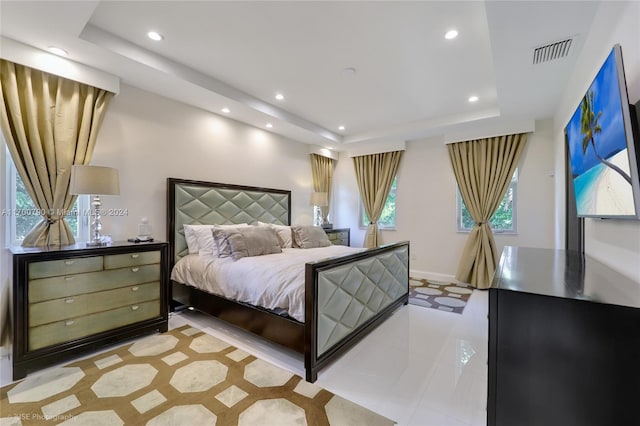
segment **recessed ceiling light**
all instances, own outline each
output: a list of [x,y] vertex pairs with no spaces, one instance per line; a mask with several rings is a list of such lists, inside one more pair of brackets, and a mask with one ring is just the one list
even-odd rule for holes
[[229,113],[230,111],[230,109],[225,107],[226,108],[222,108],[222,112],[225,113]]
[[276,99],[279,100],[284,100],[284,95],[280,93],[277,93],[275,96]]
[[345,130],[345,126],[342,125],[337,128],[342,131]]
[[53,46],[49,46],[51,47],[48,47],[48,51],[54,54],[61,56],[68,56],[68,52],[65,50],[61,48]]
[[274,126],[270,123],[267,123],[266,126],[267,128],[271,128]]
[[479,100],[478,96],[477,96],[473,95],[475,96],[470,96],[468,99],[468,101],[474,103],[472,102],[477,102]]
[[458,31],[454,30],[450,30],[445,34],[445,38],[449,40],[456,38],[458,35]]
[[151,39],[155,41],[159,41],[163,40],[164,36],[163,36],[159,33],[155,31],[149,31],[147,34],[147,36]]

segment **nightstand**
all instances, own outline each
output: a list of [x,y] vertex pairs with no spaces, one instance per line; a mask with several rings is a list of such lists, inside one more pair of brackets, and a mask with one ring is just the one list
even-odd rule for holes
[[92,350],[142,334],[157,331],[163,332],[168,330],[168,244],[160,242],[140,243],[115,242],[108,246],[87,248],[82,244],[65,246],[30,248],[16,247],[11,249],[13,256],[12,310],[13,343],[12,354],[13,380],[23,378],[28,371],[66,360],[83,352]]
[[350,246],[350,228],[343,228],[341,229],[325,229],[325,232],[333,245],[341,245]]

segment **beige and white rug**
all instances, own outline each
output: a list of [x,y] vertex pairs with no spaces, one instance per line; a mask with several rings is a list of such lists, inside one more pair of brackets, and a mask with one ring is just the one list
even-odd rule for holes
[[442,282],[431,280],[414,278],[410,278],[409,299],[410,304],[461,314],[472,292],[472,287],[466,285],[447,282]]
[[166,333],[149,336],[105,353],[58,368],[32,373],[23,381],[0,388],[0,425],[38,425],[43,424],[84,425],[192,425],[393,425],[392,421],[306,381],[291,373],[254,357],[196,328],[185,326]]

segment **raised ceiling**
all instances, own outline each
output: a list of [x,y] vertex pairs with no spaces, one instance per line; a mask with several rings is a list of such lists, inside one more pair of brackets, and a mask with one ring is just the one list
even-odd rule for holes
[[[487,2],[477,1],[384,1],[366,2],[290,1],[282,2],[260,1],[104,1],[66,2],[0,1],[1,35],[44,50],[53,45],[66,49],[71,59],[121,77],[122,82],[259,127],[272,123],[271,131],[301,142],[341,148],[351,143],[416,139],[463,130],[489,122],[551,118],[600,2],[516,1]],[[573,37],[569,56],[533,66],[533,51],[536,47]],[[145,34],[152,29],[165,36],[161,42],[151,41]],[[454,40],[445,40],[444,33],[453,28],[460,33]],[[275,93],[284,93],[285,100],[275,100]],[[474,103],[467,102],[472,94],[480,99]],[[220,112],[225,106],[231,111],[227,114]]]

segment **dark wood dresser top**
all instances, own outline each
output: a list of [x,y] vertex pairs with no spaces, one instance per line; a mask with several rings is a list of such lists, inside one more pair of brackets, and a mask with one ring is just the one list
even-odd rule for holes
[[512,291],[571,299],[583,300],[598,303],[611,304],[636,308],[640,308],[640,282],[634,281],[590,257],[573,251],[506,246],[503,251],[502,256],[491,285],[492,289]]

